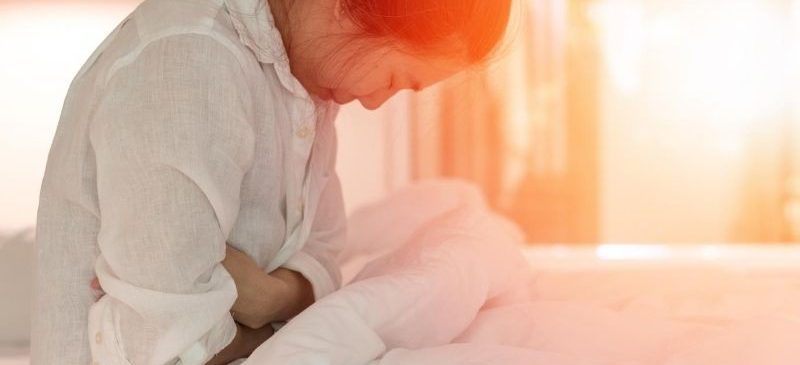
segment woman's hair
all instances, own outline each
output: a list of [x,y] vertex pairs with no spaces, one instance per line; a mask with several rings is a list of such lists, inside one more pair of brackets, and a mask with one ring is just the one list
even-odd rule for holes
[[398,40],[411,51],[434,56],[466,57],[466,61],[471,64],[478,63],[489,57],[503,37],[510,17],[512,0],[340,0],[343,12],[370,37]]

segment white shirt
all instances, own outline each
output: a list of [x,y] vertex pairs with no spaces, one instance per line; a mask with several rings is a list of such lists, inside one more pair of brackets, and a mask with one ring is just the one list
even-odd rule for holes
[[[345,215],[339,182],[334,170],[336,143],[333,123],[337,106],[312,99],[290,72],[287,57],[266,0],[147,0],[128,16],[96,50],[71,83],[50,153],[41,190],[37,227],[38,262],[32,340],[32,365],[203,364],[231,341],[237,329],[229,311],[237,296],[234,282],[222,265],[226,241],[250,255],[268,272],[281,266],[301,272],[311,283],[317,300],[340,286],[340,274],[334,258],[344,241]],[[96,303],[88,284],[95,273],[107,294]]]

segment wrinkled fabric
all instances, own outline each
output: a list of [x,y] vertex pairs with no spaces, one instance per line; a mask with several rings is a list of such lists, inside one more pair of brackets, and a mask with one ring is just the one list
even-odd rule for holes
[[350,235],[341,259],[347,284],[340,290],[318,302],[292,320],[243,363],[250,365],[284,364],[305,365],[461,365],[574,365],[593,364],[638,365],[751,364],[794,365],[800,357],[800,287],[796,269],[757,274],[709,267],[698,271],[676,266],[665,272],[610,271],[568,272],[532,267],[520,256],[521,234],[512,224],[492,213],[481,200],[477,189],[460,182],[437,181],[416,184],[355,212],[348,221]]
[[[478,190],[471,186],[442,182],[410,189],[396,194],[369,210],[369,214],[356,213],[349,223],[360,227],[361,234],[348,243],[349,248],[341,259],[345,262],[362,254],[359,247],[371,252],[368,263],[359,267],[351,283],[317,303],[296,317],[251,355],[245,364],[295,364],[364,365],[400,349],[412,350],[451,345],[472,323],[481,310],[501,304],[527,300],[529,268],[520,251],[522,236],[518,228],[486,207]],[[528,351],[520,350],[504,358],[520,365],[527,357]],[[384,254],[370,247],[392,247],[391,251]],[[387,360],[387,363],[416,363],[408,362]],[[460,363],[453,358],[449,363]]]
[[[339,183],[334,168],[336,145],[333,121],[338,107],[311,97],[289,71],[288,60],[265,0],[147,0],[121,22],[82,67],[71,84],[52,145],[41,190],[37,226],[37,261],[36,296],[32,335],[32,364],[203,364],[232,340],[236,329],[229,311],[237,296],[232,278],[222,265],[226,242],[250,255],[267,272],[282,266],[302,273],[311,283],[317,300],[327,295],[340,286],[340,273],[335,259],[344,241],[345,215]],[[95,303],[88,283],[96,275],[107,294]]]

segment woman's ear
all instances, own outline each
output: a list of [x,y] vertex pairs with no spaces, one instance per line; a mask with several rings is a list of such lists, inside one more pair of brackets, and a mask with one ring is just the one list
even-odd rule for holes
[[341,21],[343,11],[342,6],[342,1],[340,0],[335,0],[333,11],[334,11],[334,17],[337,21]]
[[349,32],[353,33],[358,33],[360,29],[356,25],[350,17],[346,16],[345,12],[346,12],[344,0],[334,0],[333,9],[332,8],[335,21],[340,29]]

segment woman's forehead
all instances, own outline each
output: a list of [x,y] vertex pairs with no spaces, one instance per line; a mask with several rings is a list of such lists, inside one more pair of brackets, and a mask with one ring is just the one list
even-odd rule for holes
[[406,54],[401,57],[401,63],[406,73],[414,78],[413,82],[419,84],[423,88],[431,85],[443,80],[460,72],[467,68],[467,64],[453,59],[433,58]]

